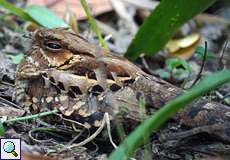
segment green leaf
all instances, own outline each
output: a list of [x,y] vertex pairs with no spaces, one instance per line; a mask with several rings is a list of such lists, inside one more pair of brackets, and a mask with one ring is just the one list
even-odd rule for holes
[[0,6],[4,7],[4,8],[9,10],[11,12],[15,14],[21,18],[27,21],[35,22],[33,18],[31,17],[22,9],[4,0],[0,0]]
[[176,58],[170,58],[166,60],[166,64],[169,69],[172,70],[180,66],[181,66],[185,69],[183,70],[191,71],[192,69],[189,63],[185,60],[178,57]]
[[45,7],[37,5],[29,5],[25,10],[26,13],[31,17],[38,23],[42,26],[49,28],[65,27],[69,27],[68,26],[62,19],[55,15],[52,11]]
[[180,109],[184,107],[199,97],[217,87],[225,83],[230,82],[230,70],[223,70],[223,71],[215,73],[212,74],[206,77],[202,80],[201,80],[199,84],[195,86],[191,89],[175,99],[167,103],[164,107],[160,109],[153,115],[149,118],[140,124],[122,143],[114,152],[110,155],[109,160],[124,160],[131,156],[138,147],[142,144],[145,137],[148,137],[155,131],[165,122],[172,116],[177,113]]
[[16,55],[5,55],[10,58],[14,64],[19,64],[24,57],[24,55],[23,54],[20,54]]
[[191,66],[186,60],[182,59],[180,59],[180,62],[181,64],[185,69],[186,70],[190,72],[192,71],[192,67]]
[[170,78],[171,74],[167,71],[161,70],[157,72],[161,78],[167,79]]
[[178,78],[181,78],[179,77],[187,73],[185,69],[179,68],[177,69],[172,73],[173,75],[174,76]]
[[5,129],[2,122],[0,122],[0,136],[4,136],[5,134]]
[[179,58],[171,58],[167,59],[165,63],[166,63],[167,67],[171,70],[181,65],[180,60],[179,62]]
[[198,1],[194,0],[163,0],[145,21],[139,30],[134,39],[129,46],[125,56],[131,60],[135,60],[140,54],[144,53],[148,55],[152,55],[156,53],[164,47],[164,46],[172,36],[178,29],[180,27],[185,23],[196,15],[201,12],[207,8],[217,0],[202,0]]

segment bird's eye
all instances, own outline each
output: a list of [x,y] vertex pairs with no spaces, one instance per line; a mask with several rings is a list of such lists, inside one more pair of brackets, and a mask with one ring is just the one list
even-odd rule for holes
[[62,47],[59,43],[55,42],[49,42],[45,43],[45,44],[48,49],[54,50],[58,50],[62,49]]

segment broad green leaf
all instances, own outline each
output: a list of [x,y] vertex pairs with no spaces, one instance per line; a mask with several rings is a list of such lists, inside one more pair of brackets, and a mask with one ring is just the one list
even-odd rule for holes
[[45,7],[37,5],[29,5],[25,10],[26,13],[31,17],[38,23],[42,26],[49,28],[65,27],[69,27],[68,26],[62,19],[55,15],[52,11]]
[[155,10],[153,10],[149,17],[148,17],[140,28],[134,39],[129,46],[127,51],[125,55],[128,58],[132,60],[137,59],[140,54],[144,53],[147,55],[152,55],[156,53],[161,49],[162,49],[172,36],[182,25],[193,17],[207,8],[217,0],[198,0],[200,1],[192,0],[162,0]]
[[11,12],[17,15],[21,18],[27,21],[30,21],[35,22],[33,18],[28,15],[23,9],[16,6],[4,0],[0,0],[0,6],[4,7],[4,8],[9,10]]
[[156,112],[149,118],[140,124],[122,143],[111,155],[108,160],[125,160],[132,155],[137,148],[142,144],[145,137],[148,137],[155,131],[165,122],[172,116],[178,112],[179,110],[187,105],[204,94],[217,87],[225,83],[226,83],[230,82],[230,70],[223,70],[223,71],[215,73],[206,77],[202,80],[201,80],[199,84],[195,86],[191,89],[175,99],[169,102],[162,108]]

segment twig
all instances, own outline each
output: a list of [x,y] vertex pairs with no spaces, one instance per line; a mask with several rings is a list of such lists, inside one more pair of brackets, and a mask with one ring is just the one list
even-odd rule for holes
[[224,55],[224,54],[228,44],[228,41],[226,41],[223,47],[223,49],[220,55],[219,62],[219,69],[223,69],[223,60],[222,62]]
[[1,84],[6,85],[13,87],[15,87],[15,85],[8,82],[2,81],[0,81]]
[[202,72],[204,68],[205,63],[207,55],[207,41],[205,41],[205,46],[204,55],[202,60],[202,64],[199,72],[196,78],[191,86],[192,88],[194,86],[201,77]]
[[202,13],[202,14],[197,15],[195,18],[195,20],[202,23],[206,23],[208,22],[210,24],[220,24],[226,26],[230,25],[230,24],[229,20],[224,18],[220,16],[218,16],[211,14]]
[[150,68],[144,56],[144,54],[142,54],[140,55],[141,61],[144,66],[148,71],[150,74],[155,75],[154,71]]
[[86,128],[88,127],[83,124],[79,122],[69,119],[65,118],[61,116],[60,116],[62,119],[68,122],[75,124],[84,128]]
[[100,134],[105,125],[106,121],[106,117],[105,114],[101,125],[100,126],[91,136],[79,143],[71,145],[67,147],[66,148],[70,149],[75,147],[79,147],[84,145],[91,141],[99,134]]
[[45,140],[39,140],[35,138],[32,134],[33,132],[41,130],[43,131],[47,131],[48,132],[47,130],[52,130],[49,128],[35,128],[31,130],[30,129],[28,136],[34,141],[40,143],[47,143],[53,140],[52,139],[52,138]]
[[66,144],[66,146],[69,146],[73,144],[74,142],[75,141],[82,135],[84,131],[83,130],[77,134],[73,139]]
[[0,101],[1,101],[9,105],[19,109],[21,109],[23,108],[19,106],[14,103],[13,103],[6,99],[0,96]]
[[116,150],[117,148],[117,146],[113,141],[111,133],[111,129],[109,115],[108,113],[105,113],[105,118],[107,129],[110,142],[113,146]]

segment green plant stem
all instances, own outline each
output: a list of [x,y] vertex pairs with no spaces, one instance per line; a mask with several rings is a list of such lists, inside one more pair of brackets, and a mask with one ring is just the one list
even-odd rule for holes
[[153,115],[138,126],[122,143],[114,152],[110,155],[109,160],[124,160],[129,158],[137,148],[139,146],[144,143],[145,137],[148,137],[162,125],[167,120],[172,116],[177,113],[180,109],[184,107],[199,97],[213,89],[225,83],[230,82],[230,70],[223,70],[223,71],[215,73],[206,77],[191,89],[175,99],[167,103],[164,107],[159,110]]
[[192,85],[190,86],[194,86],[198,81],[201,77],[203,75],[201,75],[204,68],[205,63],[207,56],[207,41],[205,41],[205,47],[204,54],[202,55],[204,55],[202,59],[202,64],[198,74],[197,75],[197,76]]
[[91,16],[89,7],[88,6],[86,0],[81,0],[81,3],[83,7],[88,19],[92,29],[96,34],[99,40],[101,45],[104,49],[108,50],[108,48],[105,42],[99,29],[96,23],[96,22],[92,16]]
[[28,120],[37,118],[46,116],[51,115],[55,113],[57,113],[60,111],[57,109],[56,109],[49,111],[40,113],[33,115],[29,115],[27,116],[14,118],[4,121],[4,123],[14,123],[15,122]]

